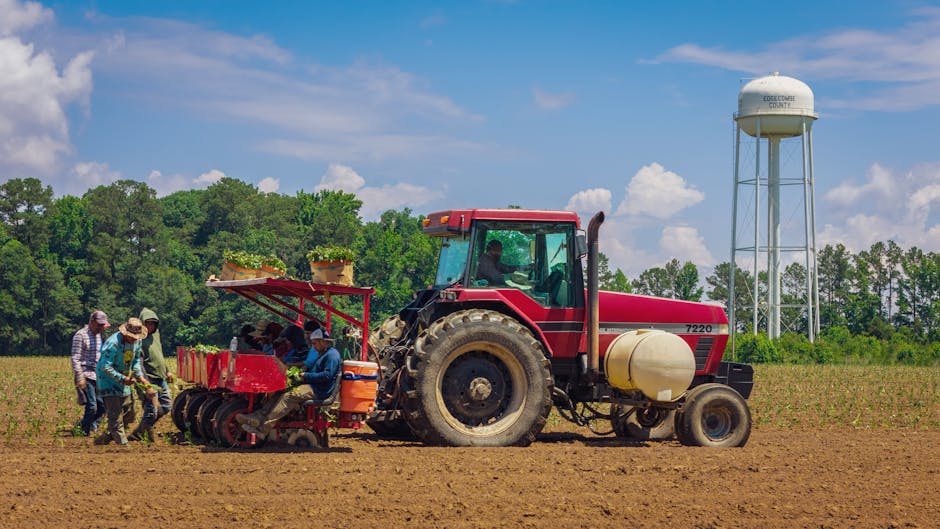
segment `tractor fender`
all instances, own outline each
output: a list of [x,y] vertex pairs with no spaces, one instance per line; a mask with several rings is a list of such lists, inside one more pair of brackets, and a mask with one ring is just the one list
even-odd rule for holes
[[453,310],[448,310],[446,314],[439,314],[438,318],[459,310],[467,310],[476,308],[496,311],[511,317],[527,328],[541,344],[545,357],[550,359],[554,356],[553,351],[549,342],[539,326],[512,300],[505,296],[499,289],[482,289],[471,291],[467,290],[461,291],[460,300],[454,303]]

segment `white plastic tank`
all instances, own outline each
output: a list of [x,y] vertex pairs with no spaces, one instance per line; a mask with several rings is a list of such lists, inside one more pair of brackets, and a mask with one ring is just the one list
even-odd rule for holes
[[740,90],[738,98],[738,111],[735,118],[744,132],[751,136],[757,136],[759,127],[761,137],[769,136],[788,137],[800,136],[803,132],[804,122],[807,130],[811,128],[812,122],[819,117],[814,110],[814,95],[809,86],[797,79],[775,73],[750,81]]
[[674,401],[681,397],[693,380],[695,371],[695,360],[691,348],[680,336],[660,330],[640,330],[623,333],[613,340],[606,351],[604,368],[609,384],[623,390],[639,390],[646,396],[655,401],[665,402]]

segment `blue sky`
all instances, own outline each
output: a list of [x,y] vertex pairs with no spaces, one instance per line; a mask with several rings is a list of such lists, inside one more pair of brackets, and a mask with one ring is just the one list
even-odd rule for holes
[[[522,207],[608,212],[601,248],[629,277],[674,257],[701,265],[704,273],[729,257],[734,127],[738,91],[747,80],[775,71],[801,79],[813,89],[820,118],[814,126],[818,239],[821,244],[841,242],[856,252],[889,237],[904,246],[940,251],[940,156],[936,148],[940,99],[940,4],[914,1],[856,2],[546,2],[512,1],[424,2],[156,2],[152,1],[36,2],[0,0],[0,178],[39,177],[62,196],[123,178],[145,181],[161,194],[207,186],[224,175],[250,182],[266,193],[344,189],[364,199],[363,218],[371,221],[384,209],[408,207],[417,213],[460,207]],[[792,217],[801,204],[785,204],[785,220]]]

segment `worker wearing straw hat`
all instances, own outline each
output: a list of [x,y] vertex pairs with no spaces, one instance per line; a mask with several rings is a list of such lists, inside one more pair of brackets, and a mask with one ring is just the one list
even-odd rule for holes
[[147,329],[139,318],[131,318],[119,326],[118,332],[107,339],[101,349],[101,356],[96,369],[98,388],[104,402],[109,430],[95,439],[95,444],[107,444],[113,440],[120,445],[127,445],[125,427],[134,421],[135,417],[131,388],[135,383],[147,387],[146,396],[151,399],[156,393],[145,376],[141,362],[141,340],[148,335]]

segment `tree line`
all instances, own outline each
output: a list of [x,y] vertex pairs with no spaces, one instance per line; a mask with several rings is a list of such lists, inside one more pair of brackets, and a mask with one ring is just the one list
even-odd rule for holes
[[[364,222],[359,214],[362,203],[355,195],[340,191],[298,192],[291,196],[264,192],[238,179],[224,178],[205,189],[180,191],[160,198],[147,184],[127,179],[89,189],[80,197],[66,195],[55,199],[52,188],[33,178],[9,180],[0,185],[0,355],[67,354],[72,335],[94,309],[106,310],[113,322],[120,322],[149,306],[161,317],[161,336],[167,349],[179,344],[226,344],[241,325],[265,317],[268,313],[244,299],[203,286],[208,277],[221,271],[223,250],[234,249],[281,257],[293,277],[310,278],[305,252],[320,244],[348,246],[356,252],[355,284],[375,286],[371,309],[373,324],[396,312],[412,299],[412,293],[433,283],[439,242],[420,233],[420,216],[407,209],[385,211],[378,220]],[[746,336],[752,321],[754,280],[749,271],[736,268],[736,321],[742,323],[744,353],[756,361],[831,361],[877,349],[872,361],[912,361],[926,364],[939,356],[924,353],[940,336],[940,255],[914,248],[903,249],[890,240],[854,255],[841,245],[823,247],[819,255],[820,314],[823,332],[816,344],[798,344],[798,335],[806,330],[806,316],[800,309],[784,308],[783,327],[792,333],[787,344],[751,344]],[[724,304],[728,296],[729,263],[720,263],[701,283],[697,266],[674,259],[662,266],[649,268],[631,281],[601,253],[599,268],[602,289],[697,301],[710,300]],[[798,304],[805,296],[805,267],[792,263],[783,274],[783,304]],[[356,311],[358,299],[339,297],[337,306]],[[831,344],[825,353],[812,352],[820,342]],[[863,348],[852,340],[869,340]]]

